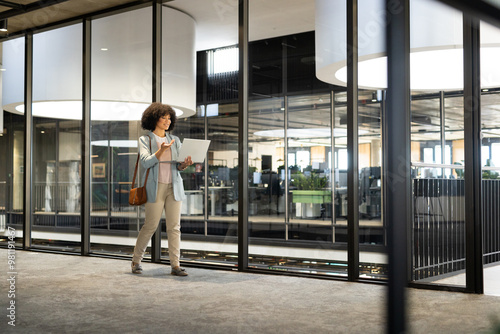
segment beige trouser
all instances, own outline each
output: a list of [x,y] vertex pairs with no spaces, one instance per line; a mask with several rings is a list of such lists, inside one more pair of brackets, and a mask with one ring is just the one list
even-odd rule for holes
[[165,209],[165,213],[168,241],[168,246],[170,262],[172,267],[179,266],[181,232],[180,231],[180,216],[182,201],[175,201],[174,197],[172,184],[168,184],[158,183],[158,188],[156,202],[154,203],[147,202],[145,205],[145,222],[139,233],[136,244],[132,261],[136,263],[140,263],[143,257],[149,241],[157,228],[162,215],[163,209]]

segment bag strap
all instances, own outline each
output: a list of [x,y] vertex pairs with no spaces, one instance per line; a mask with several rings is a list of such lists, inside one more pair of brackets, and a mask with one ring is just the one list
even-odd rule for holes
[[[140,154],[140,152],[139,151],[137,158],[134,173],[131,189],[132,188],[133,190],[135,183],[138,167],[138,165]],[[151,167],[147,169],[146,177],[144,183],[145,186],[148,178],[149,172]],[[150,144],[150,151],[152,150],[151,145],[151,139],[148,134],[148,136]]]

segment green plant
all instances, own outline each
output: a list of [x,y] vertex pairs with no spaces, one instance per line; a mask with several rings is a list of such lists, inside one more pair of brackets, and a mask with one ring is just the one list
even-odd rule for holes
[[[488,170],[483,170],[482,175],[482,179],[498,179],[499,177],[498,173],[494,171]],[[492,166],[491,161],[490,159],[487,159],[486,166]]]
[[297,188],[297,190],[319,190],[325,188],[327,185],[327,178],[323,176],[319,176],[319,175],[315,173],[311,173],[310,177],[302,174],[294,174],[292,179],[291,185]]
[[291,174],[298,174],[302,173],[300,171],[300,167],[297,165],[292,165],[287,168],[289,169]]

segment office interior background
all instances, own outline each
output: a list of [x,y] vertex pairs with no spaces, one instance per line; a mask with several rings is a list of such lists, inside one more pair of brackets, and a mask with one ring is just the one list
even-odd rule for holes
[[[386,208],[392,204],[384,200],[389,189],[385,185],[387,75],[385,1],[358,0],[358,85],[354,101],[348,98],[347,1],[251,0],[249,6],[248,43],[244,47],[248,70],[246,112],[242,115],[241,98],[238,0],[180,0],[160,2],[106,0],[71,12],[72,0],[52,6],[43,16],[30,17],[44,27],[21,33],[0,33],[2,128],[0,138],[0,244],[6,246],[9,226],[16,229],[16,246],[27,249],[131,258],[136,237],[144,221],[144,208],[128,206],[128,195],[137,155],[137,140],[144,132],[139,125],[142,111],[154,100],[173,105],[179,117],[174,133],[181,138],[209,139],[211,143],[206,159],[182,172],[187,197],[182,206],[182,264],[212,268],[223,268],[359,281],[384,282],[388,276]],[[466,190],[464,180],[468,170],[465,155],[467,142],[464,91],[463,12],[436,0],[414,0],[410,2],[411,95],[410,142],[400,139],[410,148],[411,220],[398,222],[408,227],[409,281],[415,286],[443,289],[466,289]],[[481,196],[483,260],[484,267],[500,265],[500,70],[500,29],[481,20],[480,29],[481,51]],[[163,223],[160,238],[149,247],[146,259],[168,263],[168,237]],[[7,20],[14,29],[23,30],[23,21]],[[353,123],[348,110],[355,104],[358,118]],[[160,86],[153,84],[158,67],[161,73]],[[353,265],[360,271],[354,279],[348,274]],[[358,258],[351,261],[349,251],[354,249]],[[241,241],[241,221],[247,230]],[[349,196],[349,188],[356,187],[355,196]],[[349,227],[355,225],[356,239]]]

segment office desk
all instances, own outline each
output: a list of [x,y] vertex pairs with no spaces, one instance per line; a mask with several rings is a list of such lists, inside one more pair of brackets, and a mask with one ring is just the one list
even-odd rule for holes
[[182,206],[181,214],[186,215],[203,215],[203,190],[185,190],[186,199]]
[[[211,212],[210,214],[211,216],[215,216],[216,206],[216,192],[226,191],[233,188],[232,186],[209,186],[208,189],[210,192]],[[204,190],[204,187],[200,187],[200,189]]]

